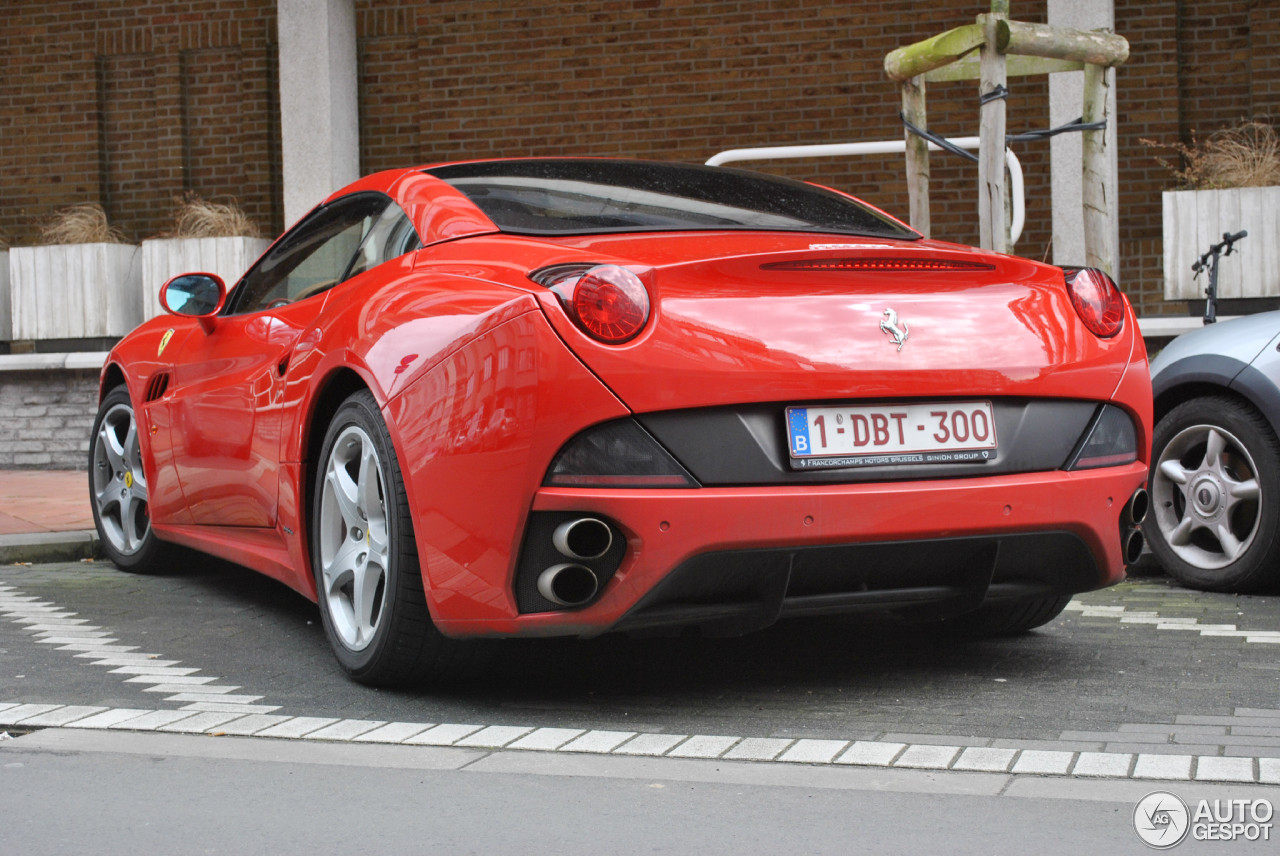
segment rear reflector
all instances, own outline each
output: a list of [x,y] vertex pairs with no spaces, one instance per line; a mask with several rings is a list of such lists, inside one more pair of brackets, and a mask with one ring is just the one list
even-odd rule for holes
[[969,272],[990,271],[995,269],[994,265],[985,263],[939,259],[893,258],[885,257],[843,258],[813,259],[767,263],[760,267],[764,270],[809,271],[896,271]]
[[1080,470],[1122,465],[1134,462],[1138,457],[1136,434],[1131,416],[1118,407],[1109,404],[1103,406],[1088,430],[1086,438],[1065,469],[1070,470]]
[[590,428],[569,441],[555,457],[544,481],[546,486],[608,488],[683,488],[698,487],[697,483],[682,466],[637,423],[630,419],[623,419]]

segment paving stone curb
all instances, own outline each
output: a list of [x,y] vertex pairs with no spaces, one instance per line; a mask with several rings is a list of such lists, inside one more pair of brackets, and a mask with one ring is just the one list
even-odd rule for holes
[[1005,774],[1084,778],[1280,785],[1280,757],[1225,757],[1208,755],[1047,751],[827,739],[742,737],[725,735],[684,735],[524,726],[483,726],[474,724],[385,722],[317,717],[253,714],[217,716],[194,710],[152,710],[0,701],[0,726],[23,732],[47,728],[104,729],[149,732],[247,736],[277,739],[480,748],[484,749],[710,759],[816,765],[844,765],[936,771],[992,772]]
[[0,535],[0,564],[30,564],[78,561],[84,559],[92,559],[101,557],[100,543],[95,530],[77,530],[66,532],[32,533]]

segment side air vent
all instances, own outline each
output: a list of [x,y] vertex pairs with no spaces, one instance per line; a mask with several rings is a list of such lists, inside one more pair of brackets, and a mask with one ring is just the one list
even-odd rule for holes
[[967,272],[990,271],[995,269],[994,265],[986,263],[944,259],[877,257],[809,259],[767,263],[760,267],[764,270],[810,271],[892,271]]
[[147,384],[145,394],[145,401],[150,402],[162,397],[167,389],[170,379],[170,372],[158,372],[150,378]]

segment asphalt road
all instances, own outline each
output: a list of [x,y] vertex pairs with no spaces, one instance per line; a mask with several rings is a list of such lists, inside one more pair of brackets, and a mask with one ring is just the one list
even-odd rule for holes
[[[331,657],[313,604],[272,581],[229,564],[195,560],[162,576],[130,576],[103,562],[0,568],[0,584],[73,613],[136,650],[193,667],[282,714],[364,719],[577,727],[770,737],[832,737],[882,740],[924,735],[990,740],[1051,742],[1078,749],[1144,745],[1144,750],[1280,756],[1280,733],[1230,740],[1223,723],[1187,723],[1164,747],[1124,737],[1174,732],[1177,717],[1232,717],[1238,709],[1280,710],[1280,644],[1194,632],[1194,626],[1233,627],[1273,634],[1280,632],[1280,597],[1245,597],[1188,592],[1160,578],[1142,578],[1078,599],[1102,614],[1071,609],[1044,629],[1018,638],[962,643],[891,623],[792,622],[736,639],[604,637],[597,639],[498,642],[490,665],[467,683],[405,691],[373,690],[349,681]],[[0,619],[0,700],[144,708],[157,707],[157,695],[71,653],[34,640],[28,625]],[[1192,625],[1192,631],[1125,619],[1145,613]]]
[[[223,563],[192,559],[159,576],[133,576],[101,563],[0,567],[0,728],[17,738],[0,742],[0,847],[13,853],[338,853],[375,845],[383,852],[662,853],[1145,852],[1133,828],[1136,803],[1152,790],[1169,790],[1187,801],[1280,798],[1280,597],[1207,596],[1150,576],[1079,597],[1058,621],[1020,638],[963,643],[888,622],[800,621],[737,639],[615,637],[499,643],[486,670],[461,683],[388,693],[347,680],[329,653],[312,604],[265,578]],[[1274,843],[1187,841],[1177,852],[1274,852]]]
[[[1133,832],[1133,807],[1152,786],[1137,782],[1088,782],[957,773],[938,776],[910,771],[779,769],[777,765],[605,758],[394,747],[308,746],[278,741],[63,731],[42,732],[0,747],[0,794],[5,820],[0,836],[7,852],[35,856],[73,853],[114,854],[343,854],[355,852],[462,854],[689,854],[744,856],[788,854],[1119,854],[1151,852]],[[1177,853],[1274,853],[1275,841],[1186,842]],[[1228,800],[1257,797],[1257,789],[1201,785],[1197,798]]]

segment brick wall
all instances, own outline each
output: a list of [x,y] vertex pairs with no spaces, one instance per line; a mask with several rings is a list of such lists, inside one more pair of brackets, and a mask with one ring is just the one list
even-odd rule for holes
[[[971,21],[987,2],[784,0],[570,0],[518,3],[508,0],[357,0],[362,172],[442,159],[531,154],[623,155],[700,162],[724,147],[898,138],[898,92],[882,71],[883,54],[895,47]],[[0,229],[19,245],[34,238],[36,220],[63,205],[97,198],[132,239],[166,229],[173,197],[188,189],[215,198],[235,197],[271,233],[282,227],[274,0],[47,0],[10,9],[0,33]],[[1280,114],[1280,22],[1275,0],[1116,0],[1117,30],[1131,42],[1132,54],[1118,78],[1122,285],[1143,311],[1178,310],[1161,301],[1160,194],[1170,180],[1140,139],[1184,140],[1246,117]],[[822,181],[905,216],[907,202],[900,155],[856,160],[760,163],[757,168]],[[933,156],[933,221],[935,237],[976,243],[975,166],[952,155]],[[1048,143],[1018,145],[1027,179],[1028,223],[1017,252],[1038,259],[1050,253]],[[976,82],[930,85],[930,128],[953,136],[977,133]],[[1042,128],[1047,122],[1047,84],[1042,77],[1011,81],[1010,129]],[[1013,17],[1043,22],[1045,0],[1015,0]]]
[[[721,149],[743,146],[900,138],[899,92],[882,70],[883,55],[897,46],[973,20],[986,4],[899,0],[886,4],[833,3],[829,0],[685,0],[620,0],[522,5],[499,1],[441,0],[432,4],[357,0],[361,68],[362,170],[369,171],[416,162],[491,156],[558,155],[618,155],[702,162]],[[908,207],[901,155],[852,160],[761,162],[755,168],[816,180],[854,193],[903,217]],[[949,155],[937,155],[932,166],[934,236],[973,244],[978,239],[973,194],[977,166]],[[1019,152],[1027,171],[1029,220],[1020,251],[1041,258],[1049,242],[1048,144],[1034,144]],[[936,84],[930,91],[930,127],[952,135],[977,134],[977,83]],[[1047,120],[1047,83],[1042,79],[1017,80],[1009,107],[1011,128],[1043,127]],[[1021,19],[1044,20],[1044,2],[1017,3]]]
[[1121,235],[1120,282],[1142,313],[1185,313],[1185,305],[1164,303],[1161,191],[1171,189],[1173,178],[1155,158],[1170,156],[1143,144],[1143,138],[1165,143],[1191,143],[1194,135],[1200,138],[1245,119],[1280,121],[1280,10],[1274,0],[1196,0],[1116,0],[1116,29],[1130,41],[1131,58],[1118,74]]
[[6,371],[0,374],[0,469],[38,468],[64,470],[86,470],[90,434],[97,407],[97,370],[42,370],[38,371]]
[[49,0],[6,9],[5,26],[0,29],[0,113],[6,129],[0,137],[0,227],[14,245],[34,242],[40,220],[61,207],[87,201],[99,201],[130,240],[139,240],[169,228],[174,199],[189,189],[223,201],[233,197],[270,232],[280,221],[278,102],[275,69],[275,0],[192,0],[188,2],[137,2],[133,0]]

